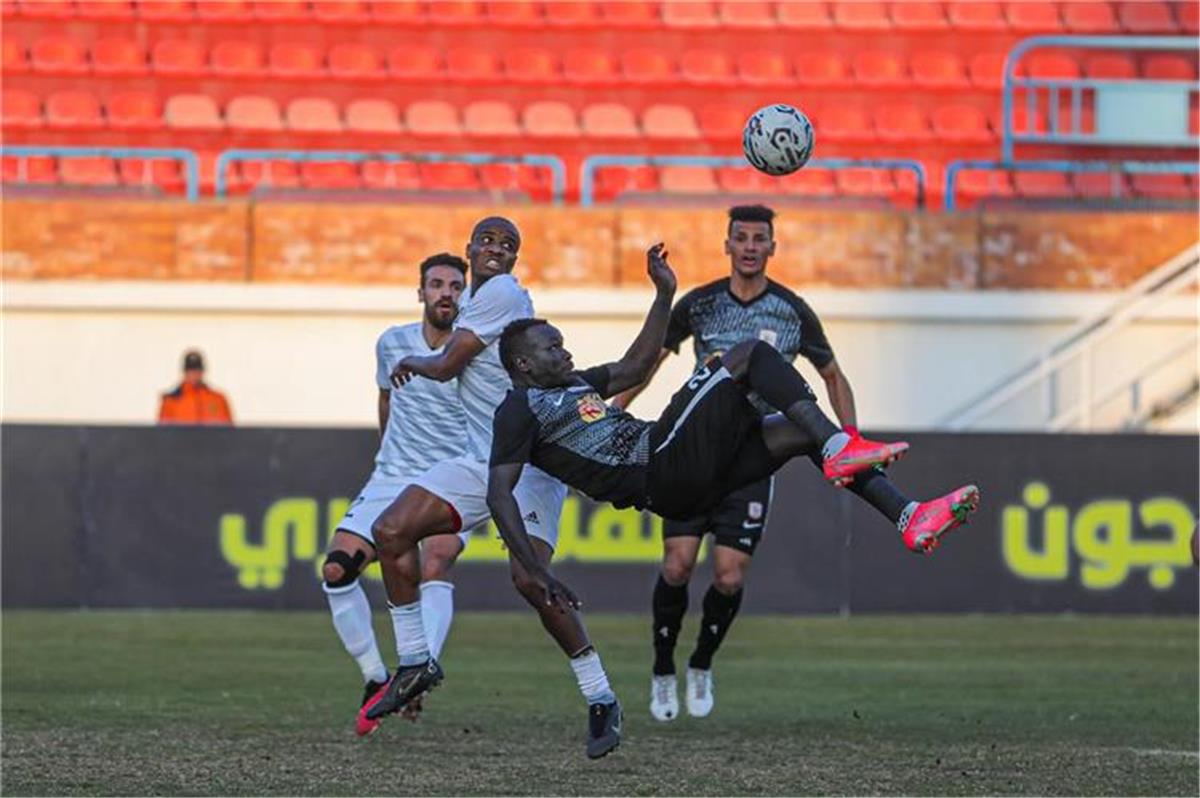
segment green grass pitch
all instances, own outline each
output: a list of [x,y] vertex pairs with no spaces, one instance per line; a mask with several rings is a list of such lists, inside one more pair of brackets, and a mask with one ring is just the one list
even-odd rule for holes
[[[372,738],[355,739],[351,721],[361,691],[357,669],[340,648],[325,613],[8,611],[3,614],[2,794],[354,795],[373,794],[739,795],[743,794],[1198,795],[1198,655],[1196,619],[964,616],[914,616],[841,618],[743,617],[716,659],[716,710],[708,719],[658,724],[648,717],[648,618],[595,615],[588,623],[626,710],[625,739],[619,751],[595,763],[584,758],[585,709],[567,665],[531,614],[459,613],[444,658],[447,680],[429,699],[424,720],[415,727],[392,717]],[[380,646],[391,652],[391,632],[380,625]],[[682,634],[689,644],[696,630],[694,614]]]

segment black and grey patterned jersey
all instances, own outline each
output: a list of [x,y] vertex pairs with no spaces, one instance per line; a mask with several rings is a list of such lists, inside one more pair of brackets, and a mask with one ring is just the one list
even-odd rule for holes
[[604,402],[609,382],[608,367],[600,366],[576,374],[572,385],[556,388],[514,387],[498,407],[494,418],[491,465],[530,463],[597,500],[610,502],[618,507],[641,506],[645,499],[646,466],[649,460],[649,436],[652,425]]

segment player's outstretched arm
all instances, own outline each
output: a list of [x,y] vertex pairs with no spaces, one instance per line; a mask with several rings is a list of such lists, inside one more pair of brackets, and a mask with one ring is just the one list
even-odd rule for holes
[[676,289],[676,278],[667,260],[668,256],[663,243],[657,243],[647,251],[647,272],[656,289],[656,295],[641,330],[621,360],[608,364],[609,381],[605,395],[612,396],[642,384],[650,378],[661,360],[671,309],[671,305]]
[[391,372],[391,381],[397,388],[401,387],[417,375],[441,382],[445,382],[456,378],[477,355],[487,346],[470,330],[458,329],[451,334],[442,352],[436,355],[426,356],[410,356],[402,359]]

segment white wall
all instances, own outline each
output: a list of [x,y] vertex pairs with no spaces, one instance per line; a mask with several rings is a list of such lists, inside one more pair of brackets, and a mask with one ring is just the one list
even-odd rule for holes
[[[378,333],[389,325],[417,319],[419,310],[413,289],[277,285],[122,283],[8,283],[3,286],[3,359],[0,419],[28,422],[153,423],[159,394],[177,383],[182,351],[198,346],[207,356],[210,383],[227,393],[240,424],[370,426],[374,419],[373,346]],[[875,428],[933,427],[941,417],[1038,353],[1078,318],[1103,306],[1110,295],[1054,292],[895,292],[816,291],[804,294],[822,320],[857,395],[862,425]],[[560,325],[580,366],[618,357],[636,333],[650,298],[646,292],[534,290],[538,311]],[[1177,298],[1106,346],[1100,375],[1129,369],[1197,325],[1195,297]],[[658,378],[633,408],[641,415],[657,414],[692,366],[690,354],[668,360]],[[816,384],[820,378],[804,363],[805,375]]]

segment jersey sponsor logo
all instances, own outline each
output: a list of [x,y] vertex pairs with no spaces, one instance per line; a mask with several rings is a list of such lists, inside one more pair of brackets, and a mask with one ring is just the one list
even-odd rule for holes
[[777,331],[770,329],[762,329],[759,333],[759,339],[767,343],[773,347],[777,347],[778,335]]
[[756,501],[750,501],[747,506],[747,514],[750,519],[754,520],[758,520],[762,519],[764,511],[763,503]]
[[586,423],[592,423],[606,417],[607,413],[607,407],[601,399],[598,394],[592,393],[579,398],[577,401],[577,409],[581,419]]

